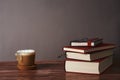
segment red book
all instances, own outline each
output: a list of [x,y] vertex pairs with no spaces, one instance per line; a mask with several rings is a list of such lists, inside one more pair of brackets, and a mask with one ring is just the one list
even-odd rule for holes
[[112,49],[109,49],[105,50],[94,52],[87,54],[83,54],[76,52],[68,52],[64,53],[66,54],[66,58],[80,60],[91,61],[102,58],[113,55],[114,51],[113,53],[114,50]]
[[65,62],[65,71],[68,72],[82,73],[91,74],[100,74],[104,72],[108,67],[112,65],[112,56],[108,56],[110,57],[107,57],[93,61],[89,62],[91,61],[86,61],[71,59],[67,59]]
[[99,51],[109,49],[115,48],[115,45],[114,44],[104,43],[103,44],[99,44],[99,45],[92,47],[88,46],[84,47],[86,46],[64,46],[63,50],[66,51],[74,52],[87,53]]
[[103,39],[101,38],[89,38],[91,39],[86,38],[84,39],[73,41],[71,41],[70,44],[72,46],[95,46],[99,44],[103,43]]

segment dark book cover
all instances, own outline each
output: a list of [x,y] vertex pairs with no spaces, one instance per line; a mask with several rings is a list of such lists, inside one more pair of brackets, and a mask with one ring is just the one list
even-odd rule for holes
[[115,44],[105,43],[101,44],[98,45],[93,47],[89,46],[64,46],[63,50],[66,51],[78,52],[83,53],[88,53],[97,51],[101,51],[102,50],[115,48]]

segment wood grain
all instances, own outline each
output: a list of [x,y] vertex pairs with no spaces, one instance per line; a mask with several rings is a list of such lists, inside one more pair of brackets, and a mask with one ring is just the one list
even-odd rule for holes
[[17,69],[17,62],[0,62],[0,80],[120,80],[120,64],[114,64],[102,74],[100,75],[94,75],[84,74],[70,73],[66,73],[64,69],[64,61],[38,61],[37,63],[36,61],[37,67],[37,69],[35,70],[30,70],[22,71]]

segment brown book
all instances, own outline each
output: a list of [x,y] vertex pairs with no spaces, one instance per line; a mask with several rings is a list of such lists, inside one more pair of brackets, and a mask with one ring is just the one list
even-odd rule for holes
[[89,74],[99,74],[103,73],[106,69],[112,65],[112,56],[108,56],[110,57],[107,57],[93,61],[86,61],[71,59],[67,59],[65,62],[65,71],[68,72],[82,73]]
[[87,61],[91,61],[102,58],[112,55],[113,55],[114,51],[113,53],[113,49],[106,49],[108,50],[104,50],[90,53],[86,54],[82,54],[77,52],[66,52],[65,55],[66,53],[66,58],[72,59],[83,60]]
[[115,45],[114,44],[104,43],[103,44],[99,44],[99,45],[93,47],[87,46],[86,47],[82,46],[64,46],[63,50],[66,51],[74,52],[87,53],[98,51],[109,49],[115,48]]

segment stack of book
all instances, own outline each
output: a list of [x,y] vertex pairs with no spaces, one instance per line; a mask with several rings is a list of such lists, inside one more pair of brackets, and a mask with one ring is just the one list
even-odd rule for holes
[[112,65],[113,61],[112,57],[113,55],[113,50],[115,47],[115,45],[110,43],[103,43],[103,39],[99,38],[94,38],[90,39],[83,39],[79,41],[77,40],[75,41],[71,41],[69,46],[64,46],[63,50],[64,50],[66,55],[65,66],[65,71],[68,72],[84,73],[89,74],[99,74],[103,73],[106,69]]

